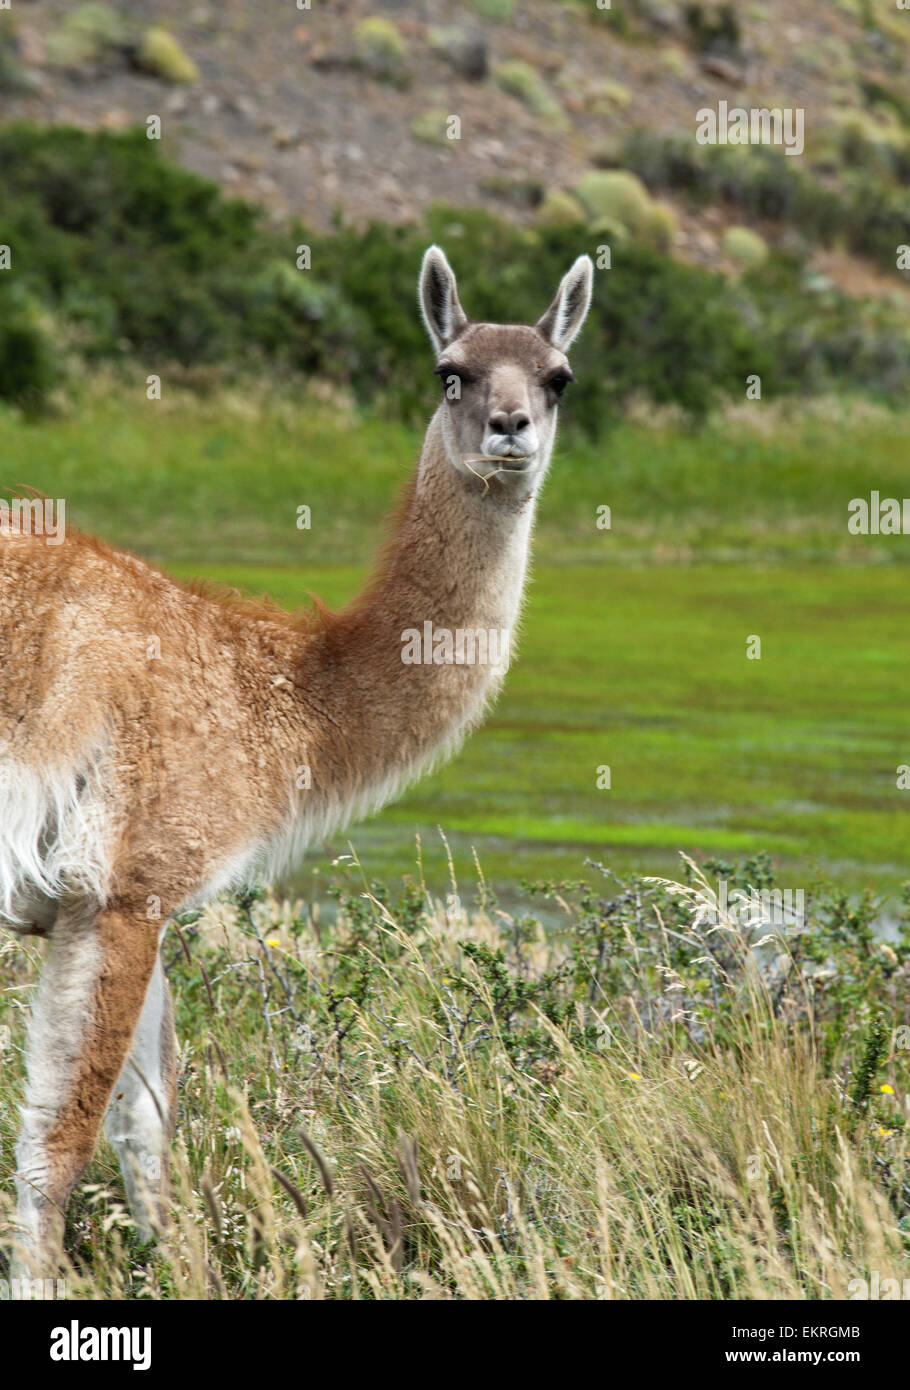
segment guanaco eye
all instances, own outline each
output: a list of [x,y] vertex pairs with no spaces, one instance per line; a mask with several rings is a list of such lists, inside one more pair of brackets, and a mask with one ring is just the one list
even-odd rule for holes
[[561,397],[565,388],[575,378],[568,372],[562,371],[549,378],[546,384],[553,391],[557,398]]
[[463,385],[469,384],[473,379],[465,369],[451,364],[440,364],[434,370],[434,374],[438,375],[442,380],[444,385],[448,385],[450,378],[454,377]]

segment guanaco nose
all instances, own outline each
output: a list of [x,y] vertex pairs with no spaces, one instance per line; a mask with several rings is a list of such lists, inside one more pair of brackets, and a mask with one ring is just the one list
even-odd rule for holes
[[490,416],[488,422],[489,429],[494,433],[502,435],[512,435],[517,434],[530,425],[530,418],[524,410],[519,409],[511,412],[502,410],[493,412]]

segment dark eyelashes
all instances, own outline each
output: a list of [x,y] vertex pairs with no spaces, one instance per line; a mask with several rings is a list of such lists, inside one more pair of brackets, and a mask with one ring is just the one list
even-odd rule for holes
[[449,379],[455,376],[462,386],[470,386],[477,378],[473,377],[460,367],[450,367],[445,366],[433,368],[433,377],[441,377],[443,386],[449,385]]
[[[455,376],[463,386],[471,385],[478,379],[462,368],[449,364],[441,364],[434,368],[433,374],[438,376],[445,382],[450,378]],[[565,370],[560,370],[542,383],[544,387],[552,390],[556,396],[561,396],[566,386],[575,380],[574,374]]]
[[462,385],[469,385],[476,379],[464,370],[449,364],[443,364],[438,366],[434,370],[434,374],[445,380],[451,377],[455,377],[460,381]]
[[561,396],[566,386],[571,382],[575,380],[574,376],[569,373],[562,371],[549,378],[545,384],[558,396]]

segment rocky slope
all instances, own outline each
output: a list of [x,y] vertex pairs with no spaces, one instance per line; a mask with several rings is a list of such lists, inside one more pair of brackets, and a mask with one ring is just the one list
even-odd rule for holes
[[[138,20],[134,6],[16,0],[10,11],[0,11],[0,94],[3,116],[117,128],[159,115],[169,153],[229,189],[319,227],[339,212],[356,221],[410,219],[432,200],[484,206],[520,219],[564,209],[554,194],[571,194],[587,170],[610,162],[624,136],[634,129],[694,137],[697,110],[726,99],[731,105],[801,107],[805,112],[808,161],[847,117],[881,130],[883,139],[905,138],[909,102],[910,15],[881,0],[783,0],[731,5],[673,3],[669,0],[614,0],[610,12],[591,0],[312,0],[309,9],[286,3],[144,1]],[[719,206],[695,212],[677,201],[672,250],[687,259],[722,263],[722,233],[732,218]],[[830,251],[818,260],[835,280],[868,294],[896,284],[860,261]]]

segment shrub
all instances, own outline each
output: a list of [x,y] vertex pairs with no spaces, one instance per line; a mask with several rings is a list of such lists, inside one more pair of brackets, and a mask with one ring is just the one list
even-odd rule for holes
[[16,94],[29,91],[32,85],[32,77],[29,71],[24,68],[19,56],[18,45],[15,31],[11,26],[9,18],[5,18],[0,25],[0,94]]
[[698,205],[721,201],[757,218],[773,219],[794,227],[817,244],[830,245],[842,238],[853,253],[871,258],[883,267],[895,271],[895,246],[910,241],[910,189],[889,187],[865,170],[847,170],[836,188],[805,171],[794,167],[794,161],[768,147],[698,147],[691,140],[668,138],[638,132],[625,143],[624,162],[638,173],[649,187],[681,189]]
[[677,222],[676,215],[672,207],[664,202],[652,202],[650,221],[647,233],[650,244],[657,250],[668,252],[672,249],[677,234]]
[[373,15],[363,20],[357,25],[354,33],[357,62],[368,72],[380,80],[399,86],[405,85],[411,80],[407,62],[408,51],[406,42],[393,22]]
[[668,75],[681,81],[690,78],[692,70],[692,61],[683,51],[673,46],[668,45],[661,48],[658,55],[661,66]]
[[89,0],[89,2],[78,5],[65,19],[64,26],[70,32],[86,35],[93,43],[109,47],[121,47],[129,41],[130,33],[129,25],[113,7],[98,0]]
[[446,147],[450,147],[454,143],[447,138],[446,128],[448,113],[441,108],[435,108],[420,113],[413,118],[410,125],[411,135],[425,143]]
[[564,111],[535,69],[525,62],[514,60],[502,64],[495,71],[494,76],[497,83],[503,90],[517,97],[532,111],[556,129],[567,129],[569,123]]
[[29,413],[36,413],[45,407],[51,391],[60,382],[60,372],[50,332],[37,305],[21,293],[0,286],[0,398],[22,408]]
[[684,16],[687,33],[692,47],[700,52],[731,54],[739,50],[741,38],[740,27],[732,3],[688,3],[685,7]]
[[470,0],[474,8],[481,14],[488,18],[503,21],[509,20],[513,17],[515,6],[515,0]]
[[651,200],[643,184],[635,175],[623,170],[610,171],[592,171],[584,175],[576,187],[576,193],[592,219],[613,218],[631,231],[647,224]]
[[110,5],[91,0],[77,6],[64,20],[60,28],[49,36],[47,48],[49,60],[60,67],[78,68],[90,63],[96,63],[108,56],[128,47],[131,38],[130,27]]
[[[13,248],[13,266],[0,280],[17,334],[28,329],[36,398],[50,389],[41,326],[49,313],[68,349],[88,360],[136,355],[190,367],[242,363],[245,369],[314,374],[351,392],[360,403],[410,421],[425,419],[432,365],[423,327],[410,307],[421,256],[429,240],[443,243],[454,262],[465,306],[479,317],[535,322],[566,269],[580,252],[597,250],[588,210],[566,193],[551,193],[534,228],[519,227],[480,210],[431,207],[421,225],[354,228],[341,223],[327,233],[267,222],[253,205],[224,197],[215,185],[167,162],[142,130],[121,134],[19,125],[0,128],[0,241]],[[697,418],[730,394],[741,396],[745,375],[760,371],[765,394],[826,389],[842,380],[887,397],[905,395],[910,377],[910,347],[904,318],[884,301],[861,307],[835,291],[806,288],[799,263],[778,253],[734,281],[657,253],[672,229],[660,230],[661,209],[626,171],[612,171],[615,205],[637,230],[612,244],[613,273],[597,273],[590,322],[572,352],[578,381],[566,395],[564,429],[596,435],[636,396],[675,405]],[[304,242],[312,248],[313,270],[296,269],[296,247]],[[538,202],[541,190],[530,183],[519,191],[526,207]],[[880,236],[889,232],[883,212]]]
[[140,66],[153,75],[174,84],[192,84],[198,80],[199,74],[196,65],[169,31],[159,26],[154,26],[145,31],[138,48],[137,59]]
[[584,175],[576,187],[576,195],[587,210],[593,231],[615,235],[621,241],[634,239],[655,249],[667,249],[672,243],[675,232],[675,219],[671,209],[654,201],[638,178],[626,170],[594,171]]
[[559,225],[570,225],[583,226],[586,220],[585,209],[576,197],[562,190],[551,190],[545,196],[537,211],[539,221]]
[[622,83],[604,78],[592,86],[584,94],[585,108],[594,114],[610,115],[618,108],[623,109],[631,103],[632,93],[629,87]]
[[732,226],[725,231],[722,241],[722,251],[724,256],[742,270],[754,270],[764,263],[768,255],[768,248],[764,239],[750,228],[741,226]]
[[874,119],[862,112],[848,111],[839,115],[833,133],[833,144],[837,159],[849,168],[861,170],[890,182],[910,183],[910,139],[906,130],[893,117],[890,121]]

